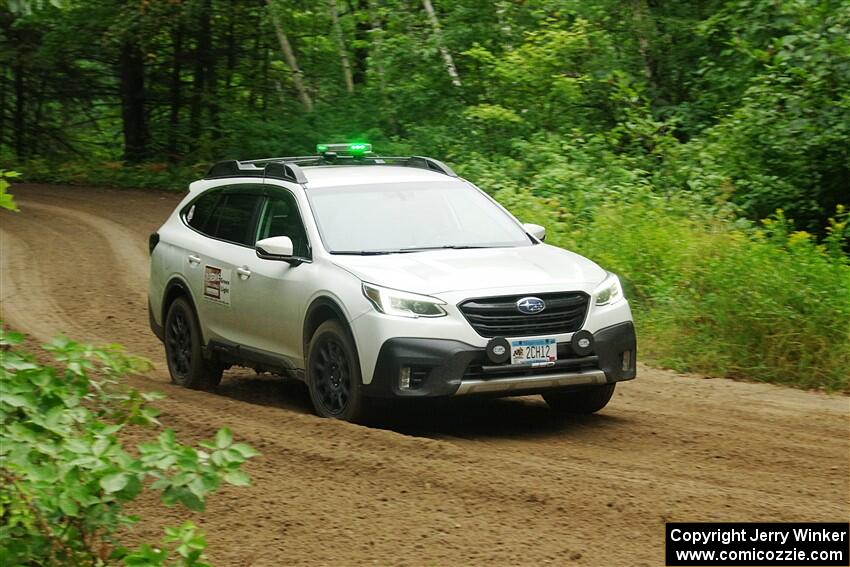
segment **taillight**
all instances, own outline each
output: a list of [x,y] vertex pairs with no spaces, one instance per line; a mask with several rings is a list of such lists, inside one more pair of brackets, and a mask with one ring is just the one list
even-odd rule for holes
[[152,253],[158,243],[160,239],[160,238],[159,234],[155,232],[155,233],[150,234],[149,239],[149,254],[153,254]]

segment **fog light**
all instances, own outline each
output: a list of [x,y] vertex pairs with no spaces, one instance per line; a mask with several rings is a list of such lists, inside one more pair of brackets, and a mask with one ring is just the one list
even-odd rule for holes
[[622,353],[622,370],[629,370],[631,363],[632,351],[629,350]]
[[497,337],[488,342],[486,349],[487,356],[490,361],[496,364],[501,364],[507,362],[510,358],[510,344],[505,338]]
[[573,351],[576,354],[580,356],[587,356],[593,353],[594,347],[594,341],[592,333],[586,330],[580,330],[573,335],[571,339],[571,347]]
[[400,370],[399,381],[399,385],[400,389],[405,390],[410,389],[411,371],[411,367],[402,367]]

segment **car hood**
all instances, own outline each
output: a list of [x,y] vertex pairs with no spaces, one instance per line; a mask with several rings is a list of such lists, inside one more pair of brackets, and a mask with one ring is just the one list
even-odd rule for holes
[[446,292],[518,287],[526,288],[528,292],[579,286],[601,282],[607,274],[598,265],[579,255],[547,244],[539,244],[531,246],[507,248],[469,249],[462,250],[452,249],[372,256],[332,255],[332,261],[364,281],[391,288],[423,294],[436,294]]

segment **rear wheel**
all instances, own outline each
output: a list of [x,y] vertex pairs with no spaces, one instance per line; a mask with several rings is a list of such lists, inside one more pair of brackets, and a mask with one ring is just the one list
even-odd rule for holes
[[608,384],[589,387],[585,389],[568,392],[554,392],[543,394],[544,399],[551,409],[559,413],[570,414],[592,414],[604,408],[612,397],[616,384]]
[[309,343],[307,357],[307,379],[311,400],[315,410],[319,416],[357,422],[367,418],[367,402],[361,391],[362,385],[359,364],[354,343],[350,336],[339,322],[331,320],[321,324],[314,333]]
[[176,384],[193,389],[206,390],[214,389],[221,381],[223,370],[221,366],[204,359],[202,348],[202,337],[195,313],[190,303],[184,297],[179,297],[170,305],[165,322],[165,346],[167,363],[172,381]]

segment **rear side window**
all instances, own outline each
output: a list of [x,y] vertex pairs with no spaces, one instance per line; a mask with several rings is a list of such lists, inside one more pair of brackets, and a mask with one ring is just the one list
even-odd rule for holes
[[221,194],[220,192],[215,191],[203,195],[192,204],[188,208],[185,213],[185,220],[191,227],[200,232],[205,233],[207,224],[212,215],[216,204]]
[[205,225],[203,232],[215,238],[244,245],[253,245],[253,223],[254,211],[261,197],[259,195],[240,193],[224,194],[218,202],[210,218]]

